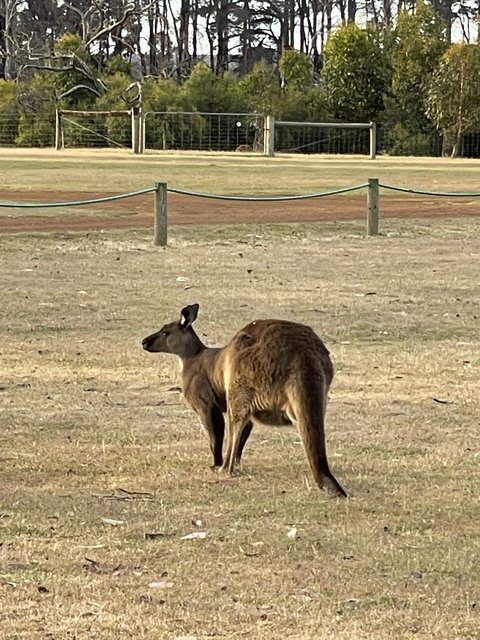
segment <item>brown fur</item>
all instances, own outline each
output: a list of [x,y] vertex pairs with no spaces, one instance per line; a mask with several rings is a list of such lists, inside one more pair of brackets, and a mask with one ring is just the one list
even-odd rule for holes
[[[322,489],[325,479],[337,495],[347,495],[330,470],[326,453],[324,420],[328,393],[334,371],[328,350],[311,328],[301,324],[279,320],[259,320],[251,322],[241,330],[222,348],[207,348],[200,340],[191,326],[198,313],[198,305],[190,305],[182,310],[180,321],[169,323],[156,333],[144,339],[143,346],[147,351],[173,353],[183,361],[183,390],[186,398],[199,417],[209,437],[215,466],[231,474],[239,462],[254,422],[270,425],[297,424],[315,481]],[[226,456],[222,455],[225,426],[223,413],[228,413],[228,438]]]
[[245,144],[241,144],[243,145],[239,145],[235,150],[237,152],[249,152],[253,151],[253,150],[252,146]]

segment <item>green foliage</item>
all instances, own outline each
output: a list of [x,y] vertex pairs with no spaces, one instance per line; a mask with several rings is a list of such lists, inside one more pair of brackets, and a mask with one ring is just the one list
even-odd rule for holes
[[403,133],[409,132],[414,136],[420,133],[431,133],[432,125],[425,113],[426,95],[429,80],[447,46],[445,34],[445,24],[432,7],[420,2],[414,14],[403,12],[399,15],[397,25],[390,40],[389,53],[392,70],[391,94],[387,102],[390,123],[401,123]]
[[287,86],[283,91],[282,100],[278,108],[277,118],[278,117],[284,120],[296,120],[300,121],[308,119],[307,111],[308,112],[306,96],[305,92],[291,86]]
[[159,112],[166,111],[181,111],[183,108],[181,90],[180,85],[171,78],[165,79],[157,79],[149,78],[144,83],[143,88],[144,92],[143,97],[143,105],[144,111],[155,111]]
[[280,88],[278,76],[272,67],[264,59],[255,64],[252,70],[240,80],[239,87],[240,94],[245,102],[249,110],[278,117],[282,111],[282,93]]
[[126,75],[130,75],[130,64],[120,55],[115,55],[108,59],[105,70],[104,75],[108,77],[117,73],[122,73]]
[[429,85],[427,101],[427,113],[432,119],[438,129],[443,131],[451,141],[452,145],[451,154],[454,156],[460,154],[463,136],[467,132],[472,131],[480,127],[480,45],[474,44],[452,44],[444,54],[437,69],[433,74]]
[[195,65],[189,77],[181,87],[181,100],[185,110],[196,110],[204,112],[232,112],[238,109],[239,97],[236,77],[232,73],[227,72],[221,77],[216,75],[203,61]]
[[147,146],[152,147],[167,148],[168,120],[152,113],[173,112],[183,111],[184,107],[182,100],[182,93],[181,86],[171,78],[165,79],[158,79],[148,78],[143,85],[143,110],[146,115],[145,140]]
[[0,78],[0,143],[4,145],[10,145],[14,144],[17,134],[20,114],[18,104],[16,98],[17,86],[15,81],[7,81]]
[[[61,67],[62,62],[61,57],[65,56],[65,66],[68,66],[69,60],[73,56],[76,65],[80,66],[84,64],[89,68],[94,68],[94,60],[86,50],[79,36],[75,34],[65,34],[55,43],[54,50],[55,56],[60,59],[55,63],[57,68]],[[58,96],[78,85],[84,85],[89,86],[89,81],[83,73],[76,70],[69,69],[65,71],[54,71],[44,73],[51,78],[55,95]],[[86,89],[81,88],[60,101],[59,106],[66,109],[82,109],[86,110],[94,108],[95,100],[95,96]]]
[[305,98],[306,102],[306,120],[311,121],[316,121],[320,122],[328,120],[328,108],[325,93],[320,85],[315,85],[306,94]]
[[[420,1],[414,14],[405,12],[399,15],[396,27],[380,40],[376,31],[348,23],[330,35],[324,51],[325,63],[320,84],[315,81],[311,60],[304,54],[291,48],[283,52],[277,69],[264,60],[256,63],[252,70],[241,78],[229,71],[219,77],[203,62],[197,64],[183,85],[169,79],[144,78],[142,112],[159,114],[147,116],[146,145],[179,148],[185,143],[205,150],[223,135],[232,149],[237,144],[252,144],[252,130],[257,141],[261,136],[256,119],[241,118],[221,119],[203,118],[201,112],[220,113],[255,112],[287,120],[308,121],[376,121],[386,126],[381,140],[387,140],[388,152],[400,155],[437,154],[440,135],[450,144],[454,153],[460,153],[463,134],[480,129],[480,62],[479,45],[454,45],[447,50],[444,24],[435,11]],[[99,77],[108,90],[98,98],[86,89],[81,89],[58,101],[58,96],[78,85],[90,84],[88,73],[94,73],[96,62],[77,34],[64,34],[55,44],[51,67],[17,83],[0,81],[0,140],[2,144],[19,144],[27,146],[53,145],[55,108],[86,110],[128,110],[132,106],[127,95],[132,82],[129,64],[120,56],[112,57]],[[131,134],[128,117],[94,118],[79,121],[80,126],[66,123],[69,141],[74,144],[93,145],[112,138],[128,146]],[[296,132],[289,132],[286,148],[300,147]],[[199,112],[191,118],[176,117],[171,112]],[[92,138],[92,131],[99,135],[96,143]],[[68,68],[73,60],[78,69]],[[84,64],[87,75],[78,70]],[[330,135],[338,135],[327,130],[325,141]]]
[[95,108],[101,110],[130,109],[127,99],[127,89],[131,83],[131,78],[123,72],[117,72],[109,76],[104,76],[102,79],[107,89],[104,95],[97,98]]
[[[119,71],[110,76],[106,76],[102,78],[107,89],[105,94],[97,98],[95,108],[99,110],[130,110],[131,106],[128,102],[127,97],[127,89],[131,83],[131,79],[126,73]],[[131,129],[130,118],[127,116],[113,116],[106,118],[102,124],[102,134],[105,138],[112,139],[121,144],[128,146],[131,144]],[[99,127],[99,122],[94,122],[91,126]]]
[[388,150],[391,155],[402,156],[435,156],[440,154],[441,150],[441,141],[437,131],[423,132],[420,131],[413,133],[401,123],[396,123],[389,132],[390,134],[390,140]]
[[279,69],[283,82],[282,96],[278,108],[278,116],[285,120],[314,120],[319,118],[319,111],[324,111],[324,99],[322,103],[323,108],[319,110],[321,91],[314,85],[313,66],[307,55],[293,49],[289,49],[284,51],[279,61]]
[[58,56],[75,54],[85,61],[88,59],[88,55],[82,42],[81,38],[78,34],[68,33],[62,36],[55,42],[54,49],[54,54]]
[[18,135],[15,141],[19,146],[38,147],[52,146],[54,142],[55,130],[54,132],[55,112],[54,87],[53,80],[55,74],[46,74],[36,73],[29,83],[23,83],[19,88],[17,96],[20,112]]
[[384,95],[387,89],[388,70],[386,57],[372,31],[361,29],[352,23],[341,27],[329,37],[325,47],[325,64],[322,74],[322,78],[327,106],[332,117],[339,120],[352,122],[377,120],[384,109]]
[[312,87],[313,83],[313,66],[311,61],[307,55],[299,51],[292,49],[288,49],[283,52],[279,61],[279,70],[284,82],[285,87],[299,91],[306,91]]

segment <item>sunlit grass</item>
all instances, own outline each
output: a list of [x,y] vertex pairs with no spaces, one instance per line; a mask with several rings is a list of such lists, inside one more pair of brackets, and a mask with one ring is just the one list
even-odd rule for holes
[[478,191],[478,160],[439,158],[395,158],[380,156],[375,161],[355,156],[282,155],[272,158],[254,155],[198,153],[147,153],[142,156],[133,156],[129,151],[103,150],[63,150],[0,149],[0,170],[3,180],[2,190],[43,190],[101,192],[120,192],[152,186],[156,182],[166,181],[172,187],[216,193],[259,195],[314,193],[325,190],[365,183],[369,177],[378,177],[381,181],[402,186],[445,191]]
[[[387,237],[365,239],[355,225],[304,225],[177,228],[167,249],[154,248],[146,231],[1,237],[2,293],[0,387],[2,410],[0,417],[0,628],[5,639],[234,638],[317,640],[372,638],[380,640],[479,638],[478,510],[479,472],[479,318],[478,221],[392,221]],[[197,329],[208,345],[221,344],[254,317],[281,317],[308,323],[326,340],[337,368],[327,415],[331,467],[352,495],[348,502],[330,499],[314,487],[297,433],[291,429],[256,428],[247,446],[242,475],[228,480],[211,473],[207,441],[196,419],[177,389],[181,376],[175,359],[143,353],[141,338],[177,316],[183,304],[201,303]],[[181,540],[193,531],[207,531],[206,539]]]

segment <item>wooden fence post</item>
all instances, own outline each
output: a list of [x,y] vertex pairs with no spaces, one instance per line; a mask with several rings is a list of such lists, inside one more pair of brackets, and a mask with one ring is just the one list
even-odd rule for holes
[[274,157],[275,133],[275,120],[273,116],[266,116],[264,122],[264,155],[270,157]]
[[61,118],[61,113],[59,109],[56,109],[55,124],[55,146],[56,150],[61,150],[64,146],[63,138],[63,134]]
[[379,178],[369,178],[368,181],[367,208],[368,206],[367,219],[367,236],[374,235],[378,235],[379,231]]
[[154,245],[159,246],[167,246],[167,183],[156,183],[155,186],[154,200],[155,206],[154,231]]
[[141,143],[141,147],[140,152],[142,155],[145,151],[146,136],[145,133],[145,118],[146,114],[144,114],[142,110],[140,114],[140,119],[141,137],[140,135]]
[[131,114],[131,130],[132,146],[132,150],[134,154],[141,154],[141,134],[142,136],[141,127],[141,111],[139,107],[132,107]]
[[377,140],[376,142],[377,134],[376,136],[377,130],[376,123],[374,122],[370,122],[370,159],[375,159],[376,157],[376,150]]

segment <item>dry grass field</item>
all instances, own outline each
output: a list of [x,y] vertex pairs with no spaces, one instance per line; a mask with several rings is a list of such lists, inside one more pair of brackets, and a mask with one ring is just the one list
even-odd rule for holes
[[[240,227],[180,230],[168,249],[154,249],[146,232],[79,235],[3,236],[0,248],[2,278],[0,470],[0,625],[3,640],[275,638],[300,639],[480,639],[478,492],[480,451],[479,318],[479,221],[472,219],[430,224],[393,223],[391,236],[367,240],[356,234],[327,232],[319,226]],[[178,390],[179,370],[175,360],[142,352],[141,338],[175,316],[183,304],[195,301],[202,304],[198,327],[207,344],[220,344],[251,318],[276,316],[310,323],[323,336],[332,351],[337,371],[327,415],[331,466],[352,495],[348,501],[333,500],[313,486],[298,436],[293,429],[256,428],[246,449],[242,475],[228,480],[211,473],[207,440]],[[181,539],[194,532],[206,532],[206,538]]]
[[[150,232],[137,230],[82,233],[0,235],[1,304],[0,341],[0,640],[279,640],[480,640],[480,443],[479,424],[480,408],[480,217],[429,220],[390,219],[386,235],[365,239],[361,223],[175,227],[168,248],[153,248]],[[180,371],[175,358],[143,352],[141,339],[178,315],[181,307],[196,301],[201,305],[196,327],[207,345],[221,344],[252,318],[281,317],[313,325],[329,346],[337,369],[327,413],[329,457],[333,471],[352,496],[347,500],[333,499],[314,486],[297,432],[290,428],[255,428],[247,445],[241,475],[227,479],[210,471],[210,454],[205,435],[179,391]],[[41,176],[38,165],[21,169],[21,161],[12,162],[9,187],[22,189]],[[61,190],[72,174],[62,165],[59,174],[44,173],[44,184]],[[113,192],[118,160],[103,181]],[[472,188],[470,166],[456,188]]]
[[480,191],[478,180],[479,161],[468,159],[392,157],[379,157],[375,160],[352,156],[282,155],[272,158],[232,153],[228,154],[153,152],[140,156],[134,156],[122,150],[84,150],[72,149],[59,152],[49,149],[0,149],[0,172],[3,184],[0,188],[12,191],[48,189],[60,191],[108,191],[116,193],[152,186],[156,181],[166,181],[170,186],[213,193],[270,195],[280,193],[299,194],[362,184],[369,177],[378,177],[383,182],[408,187],[447,191]]

